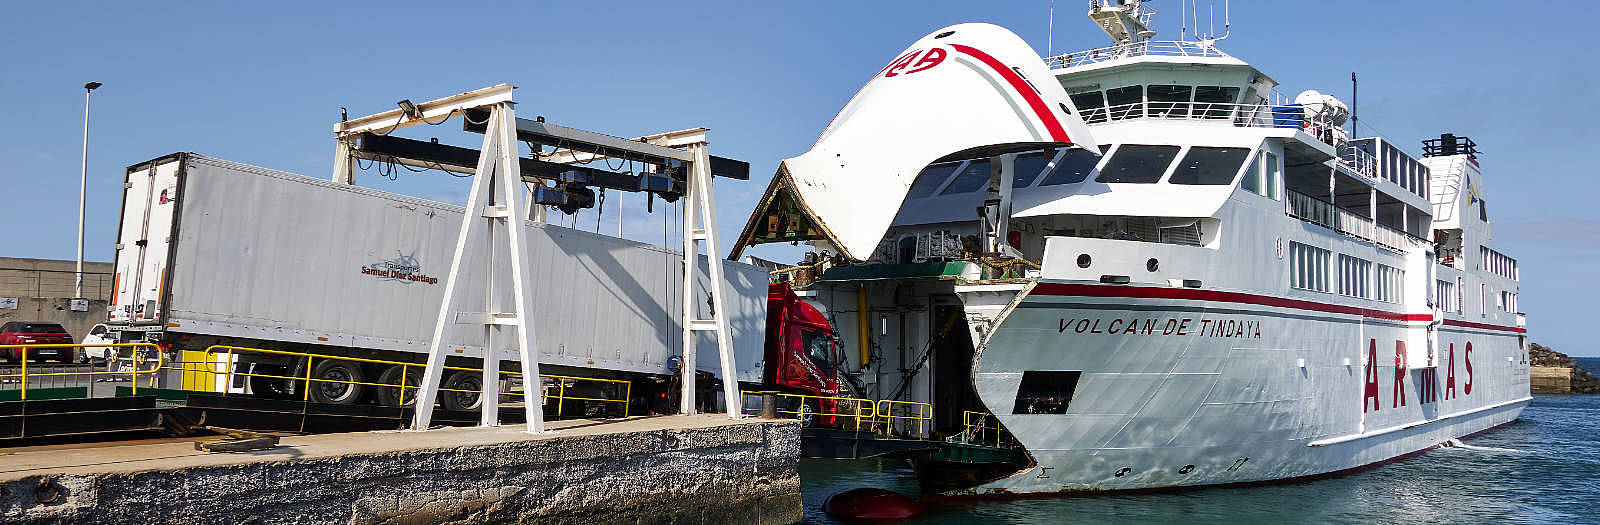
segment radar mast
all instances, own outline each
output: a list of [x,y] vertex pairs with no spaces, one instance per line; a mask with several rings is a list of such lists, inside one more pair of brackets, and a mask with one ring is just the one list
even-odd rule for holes
[[1156,11],[1145,6],[1143,0],[1092,0],[1088,15],[1095,24],[1108,34],[1116,44],[1127,44],[1147,41],[1157,33],[1148,26],[1151,17]]

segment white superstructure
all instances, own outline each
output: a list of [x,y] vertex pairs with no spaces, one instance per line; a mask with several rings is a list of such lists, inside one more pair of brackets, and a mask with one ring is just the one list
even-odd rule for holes
[[[868,393],[932,401],[940,418],[966,411],[988,411],[1026,449],[1028,465],[935,488],[944,496],[1138,489],[1280,480],[1331,474],[1394,459],[1512,421],[1530,400],[1523,320],[1517,309],[1516,261],[1491,248],[1481,173],[1471,140],[1447,134],[1427,142],[1424,159],[1416,159],[1383,137],[1349,138],[1341,127],[1349,110],[1334,97],[1310,91],[1292,99],[1278,94],[1276,81],[1208,41],[1150,41],[1139,17],[1108,14],[1097,5],[1090,16],[1119,42],[1110,47],[1049,57],[1050,72],[1098,147],[1066,142],[1031,146],[1004,139],[940,157],[905,186],[905,201],[865,265],[844,267],[817,284],[819,301],[853,289],[867,295],[868,315],[852,316],[855,298],[831,300],[844,338],[865,328],[883,357],[868,354],[861,364]],[[970,372],[957,375],[959,351],[940,360],[938,330],[947,315],[960,315],[971,338]],[[911,388],[894,389],[893,371],[920,368],[932,353],[932,371]],[[787,229],[827,250],[836,245],[825,235],[803,227]],[[807,198],[757,211],[774,217],[809,207]],[[908,280],[903,269],[938,263],[957,266]],[[753,226],[745,239],[782,237]],[[962,396],[968,379],[977,400]]]

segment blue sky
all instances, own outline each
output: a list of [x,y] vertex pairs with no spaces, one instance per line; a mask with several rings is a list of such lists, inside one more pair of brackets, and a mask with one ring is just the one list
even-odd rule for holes
[[[1046,53],[1047,2],[545,2],[446,4],[413,2],[103,3],[28,2],[7,6],[8,28],[0,34],[0,96],[10,108],[0,127],[0,177],[7,227],[0,229],[0,256],[73,258],[83,82],[97,80],[91,128],[86,253],[89,260],[110,260],[123,167],[169,153],[188,151],[322,178],[331,171],[331,128],[342,105],[358,116],[390,109],[398,99],[423,100],[502,82],[517,84],[518,115],[623,136],[703,126],[711,129],[712,152],[752,163],[753,181],[718,181],[719,224],[730,243],[780,159],[802,153],[863,81],[912,41],[944,25],[977,20],[1006,26]],[[1593,206],[1600,189],[1590,160],[1597,61],[1586,32],[1600,23],[1600,9],[1588,3],[1426,2],[1409,3],[1242,1],[1232,7],[1233,34],[1221,47],[1273,76],[1286,94],[1312,88],[1348,99],[1350,71],[1360,73],[1362,135],[1380,134],[1420,154],[1419,141],[1449,130],[1479,142],[1496,249],[1519,259],[1523,275],[1522,302],[1533,340],[1574,355],[1600,355],[1584,334],[1598,288],[1590,270],[1600,255],[1600,221]],[[403,172],[396,182],[363,172],[360,185],[454,202],[464,201],[467,182],[440,174]],[[1104,46],[1107,39],[1083,17],[1083,2],[1059,1],[1053,49],[1058,52]],[[644,218],[642,201],[624,197],[624,236],[660,243],[663,213]],[[1161,39],[1177,38],[1177,2],[1161,0],[1155,25]],[[476,147],[476,137],[448,129],[414,129],[410,136]],[[615,209],[608,209],[601,230],[616,232]],[[777,247],[751,252],[783,258],[793,252]],[[594,214],[579,216],[578,226],[593,229]]]

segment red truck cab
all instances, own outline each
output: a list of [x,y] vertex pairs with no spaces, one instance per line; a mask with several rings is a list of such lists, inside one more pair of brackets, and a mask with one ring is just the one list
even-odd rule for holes
[[765,367],[764,373],[765,383],[779,390],[815,396],[838,396],[842,390],[836,368],[841,359],[836,334],[823,314],[794,293],[787,282],[770,284],[766,332]]

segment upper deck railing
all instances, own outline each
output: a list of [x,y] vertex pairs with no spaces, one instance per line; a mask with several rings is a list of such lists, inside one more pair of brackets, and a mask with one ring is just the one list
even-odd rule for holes
[[[1342,141],[1335,138],[1331,125],[1308,117],[1300,105],[1250,104],[1175,101],[1145,101],[1119,105],[1080,109],[1080,115],[1087,124],[1094,125],[1126,120],[1151,119],[1228,125],[1239,127],[1300,129],[1329,145]],[[1337,161],[1350,172],[1374,181],[1378,180],[1378,163],[1375,155],[1353,147],[1347,147]]]
[[1224,58],[1232,57],[1210,43],[1191,41],[1143,41],[1057,55],[1046,59],[1047,64],[1053,68],[1069,68],[1113,60],[1143,56],[1213,57]]
[[1422,245],[1422,240],[1405,232],[1374,222],[1370,219],[1332,204],[1292,190],[1286,190],[1284,202],[1286,215],[1329,228],[1338,232],[1398,251],[1404,251],[1409,247],[1416,247]]

